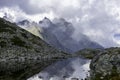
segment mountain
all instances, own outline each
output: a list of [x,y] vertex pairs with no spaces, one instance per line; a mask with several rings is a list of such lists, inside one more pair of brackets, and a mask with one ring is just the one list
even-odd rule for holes
[[[49,20],[46,16],[43,20],[39,21],[39,23],[37,23],[33,21],[26,20],[26,19],[15,23],[17,24],[17,25],[21,27],[35,35],[40,37],[43,40],[49,44],[57,49],[59,49],[65,52],[72,53],[76,52],[82,49],[89,48],[94,49],[98,48],[103,49],[103,47],[99,44],[95,42],[90,40],[87,36],[81,33],[78,36],[79,41],[73,38],[72,35],[74,34],[75,30],[72,24],[73,23],[68,22],[64,19],[63,18],[57,19],[52,20],[54,21]],[[8,19],[8,21],[12,21],[10,20]],[[5,19],[7,20],[6,17]],[[6,16],[8,16],[7,14]]]
[[73,53],[85,48],[89,48],[94,49],[98,48],[103,49],[103,47],[97,43],[93,41],[92,41],[85,35],[81,33],[80,33],[78,37],[79,39],[79,41],[77,41],[71,36],[73,35],[75,31],[73,25],[65,20],[66,19],[57,19],[53,20],[53,22],[49,20],[49,19],[45,17],[42,21],[39,22],[40,26],[40,28],[41,26],[43,31],[41,32],[42,34],[43,39],[49,44],[54,46],[59,49],[61,49],[61,50],[69,53]]
[[42,30],[41,26],[40,28],[39,25],[37,23],[27,20],[23,20],[21,21],[20,21],[17,23],[16,24],[26,30],[39,37],[42,39],[43,38],[41,34]]
[[25,80],[29,77],[30,77],[35,74],[41,71],[42,69],[56,61],[60,59],[62,59],[69,55],[61,51],[59,51],[52,47],[44,41],[38,37],[23,29],[17,26],[16,24],[12,23],[9,22],[1,18],[0,19],[0,80]]
[[43,20],[45,23],[42,24],[43,23],[42,22],[41,20],[39,23],[41,23],[41,24],[41,25],[38,25],[40,24],[38,24],[34,22],[30,22],[29,20],[24,20],[20,21],[17,23],[16,24],[21,27],[35,35],[40,37],[41,39],[45,41],[49,44],[57,49],[59,49],[64,51],[68,49],[63,49],[65,50],[62,49],[63,47],[59,42],[55,36],[51,33],[49,35],[49,30],[45,32],[45,29],[43,32],[43,27],[41,26],[42,25],[45,25],[44,28],[48,26],[49,28],[48,24],[52,24],[50,25],[53,26],[55,25],[53,24],[52,23],[48,18],[46,18]]
[[[16,24],[12,23],[9,22],[1,18],[0,19],[0,80],[25,80],[28,78],[44,69],[45,67],[51,64],[56,61],[70,57],[72,56],[69,54],[67,54],[61,51],[59,51],[52,47],[44,41],[38,37],[23,29],[17,26]],[[78,52],[74,55],[73,53],[73,57],[78,56],[83,56],[92,60],[90,64],[90,76],[88,80],[119,80],[120,78],[120,67],[119,69],[120,63],[120,48],[111,48],[102,50],[96,49],[84,49]],[[58,31],[66,32],[66,30],[62,30],[65,28],[60,28]],[[52,23],[53,27],[59,27],[55,25],[57,23]],[[59,68],[59,63],[57,68],[58,70],[63,67],[63,66]],[[44,30],[46,30],[51,27],[45,27]],[[54,34],[54,30],[50,29],[52,30],[49,32],[53,31]],[[53,35],[58,39],[55,34]],[[66,69],[70,70],[66,67],[65,69]],[[61,64],[66,64],[66,61],[65,63]],[[72,31],[68,30],[69,31],[71,32]],[[48,71],[49,73],[51,72],[49,71]],[[58,71],[57,71],[58,73],[60,72]],[[52,68],[54,68],[53,66]],[[57,35],[57,32],[56,33]],[[69,65],[68,66],[69,68]]]

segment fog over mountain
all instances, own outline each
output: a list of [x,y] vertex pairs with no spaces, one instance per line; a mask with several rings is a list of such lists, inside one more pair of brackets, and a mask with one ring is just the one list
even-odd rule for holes
[[21,1],[15,0],[11,0],[13,1],[7,0],[1,0],[0,3],[0,17],[6,15],[2,13],[9,13],[10,17],[12,18],[13,22],[17,21],[17,22],[25,19],[34,20],[32,21],[38,22],[44,18],[45,16],[52,20],[55,18],[64,18],[68,21],[69,21],[73,24],[75,28],[75,32],[73,36],[72,37],[77,40],[79,40],[78,36],[80,32],[81,33],[82,33],[88,36],[89,36],[89,38],[105,47],[111,47],[120,46],[120,41],[119,36],[115,36],[118,34],[120,34],[120,4],[119,6],[120,0],[99,0],[101,1],[95,0],[66,0],[62,1],[54,0],[25,0],[19,0]]
[[97,43],[93,41],[92,41],[85,35],[81,33],[79,33],[78,38],[78,40],[75,39],[71,36],[74,34],[75,30],[74,25],[73,27],[72,23],[68,22],[64,19],[63,18],[59,19],[54,19],[52,23],[48,18],[45,17],[42,21],[39,22],[39,24],[43,31],[42,30],[41,34],[43,38],[43,40],[44,40],[49,44],[50,44],[55,47],[62,50],[63,51],[70,53],[73,53],[82,49],[87,48],[94,49],[98,48],[99,49],[103,49],[103,47]]

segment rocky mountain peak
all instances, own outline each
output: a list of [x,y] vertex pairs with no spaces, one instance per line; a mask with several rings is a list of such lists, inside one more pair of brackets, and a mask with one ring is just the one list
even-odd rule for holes
[[24,20],[23,20],[19,22],[18,21],[18,25],[26,25],[30,24],[30,21],[26,19]]
[[73,25],[71,24],[73,23],[68,22],[64,19],[63,18],[57,19],[57,18],[52,21],[51,22],[48,18],[44,18],[40,23],[40,25],[42,28],[46,28],[44,29],[43,30],[42,35],[44,40],[49,44],[50,44],[58,48],[59,49],[63,50],[63,51],[72,53],[77,51],[81,49],[88,48],[103,48],[102,46],[98,44],[93,41],[92,41],[85,35],[81,33],[77,36],[81,38],[79,41],[76,41],[76,40],[72,38],[72,36],[74,33],[75,29]]
[[39,21],[40,26],[44,28],[48,28],[52,23],[46,16],[42,21]]

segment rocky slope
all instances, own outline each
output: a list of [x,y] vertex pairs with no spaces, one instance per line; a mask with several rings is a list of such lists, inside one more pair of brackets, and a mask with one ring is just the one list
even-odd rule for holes
[[91,63],[90,68],[91,68],[90,73],[91,77],[90,75],[91,79],[89,80],[120,80],[120,48],[108,48],[110,49],[106,49],[98,54],[98,55],[94,57]]
[[1,18],[0,19],[0,80],[24,80],[33,75],[37,73],[46,66],[52,63],[58,59],[61,59],[69,55],[65,53],[64,53],[61,51],[59,51],[47,44],[42,40],[38,37],[37,37],[25,30],[12,23],[9,22]]

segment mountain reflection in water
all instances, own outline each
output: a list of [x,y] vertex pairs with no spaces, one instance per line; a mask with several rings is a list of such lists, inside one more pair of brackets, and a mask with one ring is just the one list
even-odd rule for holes
[[78,58],[71,58],[62,60],[55,63],[49,66],[39,73],[32,77],[27,80],[79,80],[84,79],[89,76],[89,68],[90,60],[77,57]]

